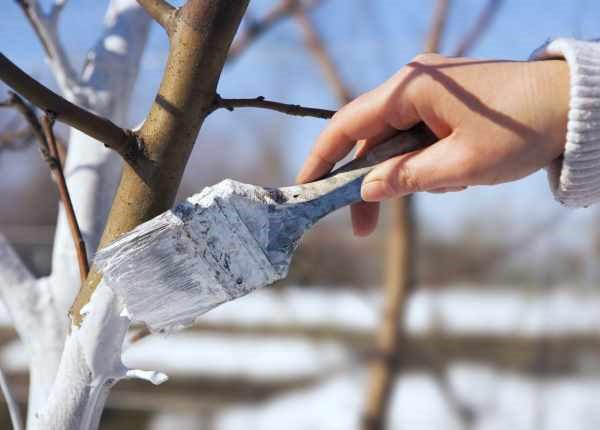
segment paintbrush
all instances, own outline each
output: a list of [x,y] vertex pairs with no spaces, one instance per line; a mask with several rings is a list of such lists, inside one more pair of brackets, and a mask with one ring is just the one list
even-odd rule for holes
[[347,163],[316,182],[281,188],[268,188],[246,184],[227,179],[192,196],[172,209],[138,226],[99,251],[95,258],[96,267],[102,272],[106,283],[120,296],[130,317],[134,320],[143,322],[153,331],[169,331],[191,325],[197,317],[222,303],[232,300],[285,277],[293,254],[303,234],[321,218],[339,208],[361,201],[360,190],[363,178],[377,164],[392,157],[421,149],[437,140],[428,128],[421,124],[407,131],[402,131],[389,140],[376,146],[365,155]]

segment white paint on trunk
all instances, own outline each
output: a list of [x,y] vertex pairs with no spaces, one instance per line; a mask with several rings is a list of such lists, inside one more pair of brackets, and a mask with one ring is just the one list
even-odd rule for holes
[[[120,360],[122,341],[130,320],[120,316],[122,308],[110,289],[102,284],[93,298],[86,323],[67,337],[68,321],[67,312],[80,285],[76,256],[64,211],[60,208],[54,245],[51,277],[37,281],[26,271],[4,239],[0,240],[0,293],[20,336],[31,354],[28,429],[96,429],[110,386],[128,374]],[[45,39],[52,41],[50,64],[63,94],[67,99],[125,126],[128,108],[148,34],[150,19],[135,0],[111,0],[105,18],[105,30],[89,54],[80,79],[69,69],[68,61],[58,39],[57,15],[43,14],[38,2],[33,2],[35,17]],[[120,175],[120,159],[100,143],[76,131],[72,131],[65,170],[73,204],[88,250],[88,256],[92,256],[98,244]]]

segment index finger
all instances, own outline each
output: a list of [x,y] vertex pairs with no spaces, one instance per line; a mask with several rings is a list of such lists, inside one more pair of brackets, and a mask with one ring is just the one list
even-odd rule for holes
[[334,115],[327,127],[321,132],[297,177],[298,183],[307,182],[319,178],[326,173],[353,148],[358,140],[368,138],[388,132],[392,127],[387,123],[383,109],[382,98],[378,93],[379,89],[375,89],[358,97],[358,98],[346,105]]

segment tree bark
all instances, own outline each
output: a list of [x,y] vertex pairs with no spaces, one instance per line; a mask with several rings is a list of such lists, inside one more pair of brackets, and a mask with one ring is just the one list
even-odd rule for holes
[[[134,170],[128,166],[124,167],[123,173],[100,245],[106,245],[120,235],[168,209],[172,206],[186,164],[200,128],[215,99],[217,84],[232,40],[248,4],[248,0],[209,0],[189,0],[178,12],[170,37],[171,46],[163,80],[150,112],[139,134],[145,149],[147,160],[143,168]],[[100,275],[93,269],[71,310],[71,318],[76,325],[81,322],[80,309],[88,302],[100,279]]]

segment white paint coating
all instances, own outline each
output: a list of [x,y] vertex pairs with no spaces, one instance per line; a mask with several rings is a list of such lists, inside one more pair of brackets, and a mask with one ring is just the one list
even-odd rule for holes
[[120,55],[127,55],[127,43],[125,39],[119,36],[112,35],[104,39],[104,49],[110,52]]
[[[122,335],[129,324],[129,319],[120,317],[121,305],[105,286],[89,308],[88,323],[67,337],[68,323],[67,311],[80,284],[74,248],[64,213],[61,207],[58,221],[53,253],[52,274],[49,278],[37,280],[24,276],[12,259],[0,258],[0,294],[31,357],[29,404],[27,429],[96,429],[109,388],[118,378],[125,377],[127,370],[120,362]],[[80,79],[72,70],[58,39],[58,13],[44,14],[37,1],[30,1],[36,24],[44,39],[49,43],[52,56],[50,64],[63,95],[73,102],[124,125],[141,57],[147,38],[150,20],[135,0],[110,0],[106,16],[105,30],[88,56]],[[72,131],[65,171],[71,196],[90,257],[97,246],[119,177],[121,164],[117,155],[108,150],[100,143],[76,131]],[[7,244],[0,241],[0,252],[6,252]]]
[[191,325],[197,317],[218,305],[249,293],[254,290],[284,277],[287,272],[278,271],[271,263],[267,255],[269,221],[262,210],[243,210],[242,205],[266,206],[264,201],[257,200],[248,191],[254,192],[256,187],[227,180],[191,197],[171,211],[167,211],[124,235],[100,251],[95,260],[96,265],[100,268],[108,285],[121,297],[132,319],[144,322],[152,331],[170,331]]

